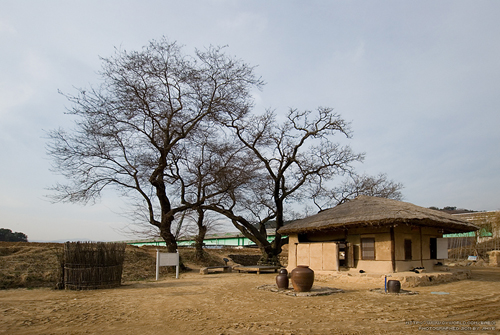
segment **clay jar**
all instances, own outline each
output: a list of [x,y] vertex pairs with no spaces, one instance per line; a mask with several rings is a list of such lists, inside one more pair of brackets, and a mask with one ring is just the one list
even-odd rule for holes
[[310,291],[314,281],[314,271],[309,268],[308,266],[304,265],[299,265],[294,269],[292,270],[291,275],[291,279],[294,290],[298,292],[306,292]]
[[387,292],[390,293],[399,293],[401,288],[401,285],[399,281],[395,280],[389,280],[387,283]]
[[276,277],[276,282],[278,289],[288,289],[289,285],[288,273],[286,269],[281,269]]

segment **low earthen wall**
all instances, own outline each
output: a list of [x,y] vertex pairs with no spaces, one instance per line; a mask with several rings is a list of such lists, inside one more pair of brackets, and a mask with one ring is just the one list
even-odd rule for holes
[[[471,278],[471,271],[466,269],[460,270],[451,270],[447,272],[441,272],[423,273],[419,274],[411,272],[394,273],[386,280],[397,280],[401,282],[401,287],[406,288],[421,286],[426,286],[467,279]],[[346,272],[347,273],[337,272],[323,272],[314,273],[317,281],[327,280],[332,278],[344,283],[362,283],[373,284],[379,287],[384,287],[385,278],[385,274],[362,273],[362,274]]]

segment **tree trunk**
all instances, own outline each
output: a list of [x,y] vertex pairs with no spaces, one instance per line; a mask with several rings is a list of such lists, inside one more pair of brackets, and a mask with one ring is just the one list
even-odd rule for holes
[[161,238],[165,241],[168,253],[173,253],[177,252],[178,245],[175,237],[170,231],[170,229],[160,229],[160,234]]
[[260,260],[258,261],[258,265],[266,265],[281,266],[278,256],[281,251],[281,246],[278,251],[275,247],[275,240],[273,243],[269,243],[265,234],[265,229],[263,234],[259,230],[255,230],[251,233],[244,229],[242,225],[235,224],[233,220],[233,224],[242,232],[244,236],[248,238],[255,243],[259,248],[262,253]]
[[167,250],[169,253],[173,253],[177,252],[177,240],[175,235],[171,233],[171,228],[174,217],[172,210],[171,204],[167,195],[163,175],[166,165],[166,154],[162,154],[159,160],[159,164],[150,178],[150,182],[156,190],[156,195],[160,205],[161,211],[161,221],[159,227],[160,231],[160,235],[166,243]]
[[[262,255],[261,259],[259,261],[259,265],[266,265],[281,266],[279,259],[279,255],[282,250],[282,239],[281,235],[277,232],[283,225],[283,201],[280,199],[279,194],[280,186],[279,182],[276,182],[275,192],[274,195],[276,207],[276,221],[275,236],[273,242],[268,245],[261,247]],[[282,179],[279,177],[278,181]]]
[[195,238],[195,259],[197,260],[201,260],[205,259],[203,250],[204,240],[207,231],[207,227],[203,224],[204,220],[204,212],[201,208],[197,210],[198,214],[198,218],[197,222],[198,230],[198,234]]
[[279,260],[278,254],[276,254],[276,249],[271,245],[269,245],[269,246],[261,248],[262,255],[259,261],[258,260],[258,265],[264,265],[281,266],[281,264]]

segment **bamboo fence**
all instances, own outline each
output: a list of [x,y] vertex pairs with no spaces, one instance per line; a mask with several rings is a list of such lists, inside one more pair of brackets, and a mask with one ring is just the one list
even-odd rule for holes
[[64,288],[77,290],[86,289],[110,288],[120,286],[123,268],[123,264],[125,253],[125,243],[83,242],[66,242],[64,246],[63,263],[63,276]]

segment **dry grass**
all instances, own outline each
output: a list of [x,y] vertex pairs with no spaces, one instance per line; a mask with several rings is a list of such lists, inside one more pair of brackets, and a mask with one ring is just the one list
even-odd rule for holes
[[[60,281],[61,271],[61,260],[64,244],[54,243],[0,242],[0,289],[17,288],[53,287]],[[156,249],[165,249],[156,247],[142,247],[126,246],[123,268],[122,282],[149,280],[155,280],[155,259]],[[257,255],[261,253],[258,249],[205,249],[205,260],[197,261],[194,256],[194,249],[188,248],[179,248],[182,264],[181,271],[187,271],[196,270],[204,266],[224,265],[223,258],[227,258],[229,254],[238,254]],[[163,267],[159,269],[162,276],[175,276],[175,268]]]
[[63,248],[63,244],[41,243],[11,242],[0,242],[0,289],[23,287],[47,287],[54,286],[59,278],[60,271],[59,258],[62,253]]

